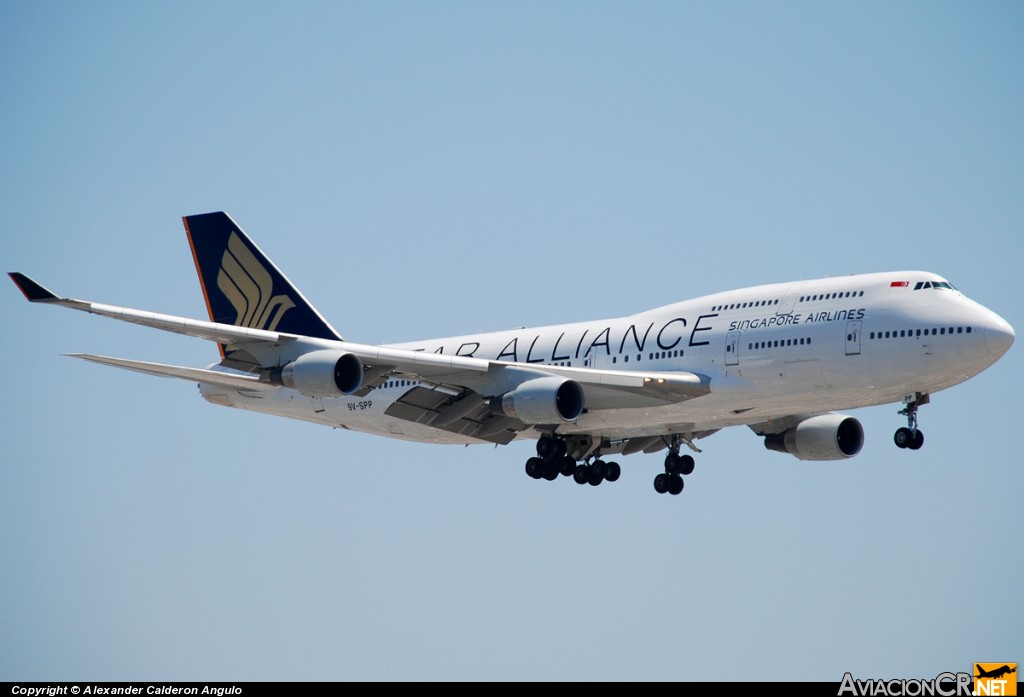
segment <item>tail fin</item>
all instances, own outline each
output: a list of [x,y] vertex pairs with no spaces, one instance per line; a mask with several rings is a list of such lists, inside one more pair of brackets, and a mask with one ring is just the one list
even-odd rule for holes
[[338,333],[228,215],[223,211],[183,217],[184,222],[211,321],[234,325],[333,340],[342,339]]

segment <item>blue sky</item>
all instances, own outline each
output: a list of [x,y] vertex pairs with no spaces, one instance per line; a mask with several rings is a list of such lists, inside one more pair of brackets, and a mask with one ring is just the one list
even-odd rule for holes
[[[348,339],[371,343],[615,316],[715,291],[760,283],[898,269],[934,270],[1021,329],[1024,319],[1018,279],[1024,200],[1024,7],[1013,2],[707,3],[142,3],[6,2],[0,5],[1,199],[5,219],[0,258],[64,295],[201,318],[205,312],[180,216],[227,210]],[[521,471],[531,445],[462,448],[406,443],[214,407],[190,385],[68,360],[61,353],[87,352],[200,366],[217,360],[210,344],[25,302],[11,284],[0,296],[5,397],[0,408],[0,680],[680,680],[926,677],[981,661],[1023,661],[1019,496],[1024,487],[1016,436],[1022,368],[1019,346],[976,379],[935,396],[920,414],[928,444],[916,453],[893,447],[898,405],[853,411],[868,431],[862,455],[845,462],[806,463],[771,452],[745,428],[708,438],[681,497],[657,496],[650,485],[661,457],[630,455],[618,484],[595,488],[531,480]]]

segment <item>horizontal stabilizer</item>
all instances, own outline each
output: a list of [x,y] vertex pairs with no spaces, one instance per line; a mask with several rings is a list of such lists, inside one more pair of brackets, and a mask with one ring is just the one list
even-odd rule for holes
[[170,365],[110,357],[87,354],[65,354],[68,356],[106,365],[162,377],[172,377],[191,381],[216,385],[232,389],[255,390],[275,390],[280,388],[268,383],[261,382],[257,376],[230,373],[213,370]]

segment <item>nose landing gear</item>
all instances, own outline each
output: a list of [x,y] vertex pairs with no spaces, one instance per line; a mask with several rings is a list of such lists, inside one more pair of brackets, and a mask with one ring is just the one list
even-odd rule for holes
[[929,395],[920,393],[915,393],[904,397],[905,408],[898,413],[907,417],[908,426],[897,429],[894,435],[894,442],[896,446],[902,449],[918,450],[923,446],[924,440],[923,432],[918,429],[917,409],[921,406],[930,402]]

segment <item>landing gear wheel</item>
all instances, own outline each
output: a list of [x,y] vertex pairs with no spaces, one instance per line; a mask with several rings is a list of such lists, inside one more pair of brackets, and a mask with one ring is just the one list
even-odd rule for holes
[[532,478],[539,479],[543,474],[543,462],[540,458],[532,457],[527,460],[525,466],[526,474]]
[[560,471],[560,463],[552,462],[551,461],[543,463],[543,478],[549,481],[553,481],[558,478]]
[[679,457],[679,463],[678,474],[684,475],[691,475],[695,467],[695,462],[693,457],[689,455],[683,455]]
[[911,442],[907,447],[912,450],[917,450],[921,448],[924,444],[924,440],[923,431],[917,430],[914,434],[913,440]]
[[607,471],[605,475],[606,482],[614,482],[618,480],[621,474],[621,466],[615,461],[607,463]]
[[683,490],[684,486],[684,482],[681,476],[677,474],[669,476],[668,481],[668,493],[675,496],[680,494]]
[[[894,442],[897,447],[904,449],[911,445],[914,438],[913,433],[909,428],[901,427],[894,434]],[[923,442],[923,436],[922,438],[922,444]]]
[[679,461],[680,459],[678,453],[671,452],[666,455],[664,465],[666,473],[670,475],[677,473],[680,465]]
[[576,469],[576,463],[574,459],[564,454],[561,459],[561,467],[560,471],[563,476],[573,476]]
[[556,454],[558,447],[558,442],[554,437],[548,436],[543,436],[537,441],[536,450],[538,457],[547,460]]
[[573,476],[576,483],[580,485],[586,484],[589,478],[589,473],[587,465],[579,464],[575,469]]
[[592,465],[589,469],[588,478],[588,483],[592,486],[599,486],[604,479],[603,472],[599,471],[597,467]]
[[592,471],[595,477],[602,481],[605,479],[607,472],[607,464],[603,460],[597,459],[591,464]]
[[654,488],[657,493],[662,494],[666,493],[669,488],[669,479],[670,475],[663,473],[657,475],[654,479]]

